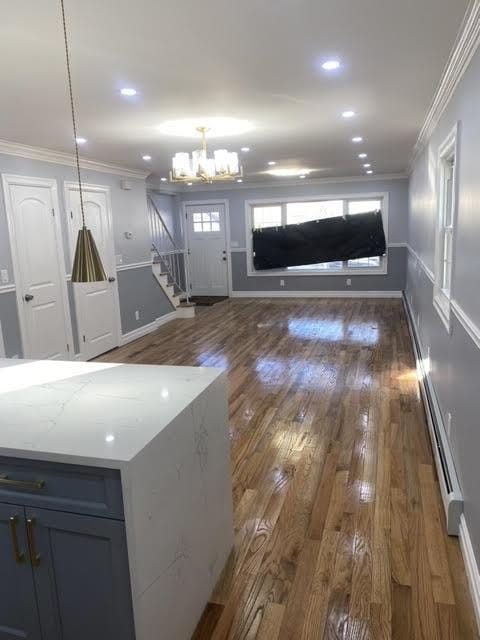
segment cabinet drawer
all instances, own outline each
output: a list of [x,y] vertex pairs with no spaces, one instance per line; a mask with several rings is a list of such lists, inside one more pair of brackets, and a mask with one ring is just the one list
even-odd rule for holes
[[123,519],[123,505],[120,475],[119,471],[105,469],[9,458],[0,456],[0,502],[21,505],[47,508],[60,511],[100,516],[118,519]]

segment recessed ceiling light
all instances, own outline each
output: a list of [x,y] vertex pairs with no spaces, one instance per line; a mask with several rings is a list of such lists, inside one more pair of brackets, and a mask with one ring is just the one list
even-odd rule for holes
[[340,61],[336,60],[327,60],[329,61],[325,61],[322,65],[322,68],[325,70],[330,71],[338,69],[340,66]]
[[145,161],[149,161],[153,158],[149,155],[143,155],[142,158]]
[[187,185],[188,186],[192,186],[193,183],[192,182],[188,182]]
[[268,164],[269,166],[273,166],[277,164],[276,163],[275,161],[269,161]]
[[367,170],[366,173],[369,174],[373,174],[373,171],[371,170]]
[[304,168],[300,168],[291,167],[287,168],[281,168],[268,170],[267,173],[274,176],[279,177],[294,177],[305,176],[310,173],[310,169]]
[[162,133],[168,135],[192,138],[200,138],[201,134],[198,130],[199,126],[207,128],[207,138],[210,139],[217,137],[240,135],[253,129],[253,125],[250,121],[227,117],[198,117],[198,118],[171,120],[165,122],[158,126],[158,130]]
[[342,117],[345,118],[351,118],[355,116],[355,111],[351,110],[347,110],[343,112],[342,113]]
[[248,152],[250,151],[250,147],[242,147],[241,150],[243,152]]
[[367,158],[367,153],[360,153],[359,155],[358,153],[358,158],[363,159]]
[[363,166],[365,168],[369,168],[371,167],[371,163],[364,163]]
[[108,434],[105,438],[105,440],[107,443],[112,442],[115,440],[115,436],[111,434]]
[[87,141],[87,139],[83,137],[77,137],[76,140],[77,144],[81,145],[86,143]]
[[243,181],[244,180],[240,178],[235,181],[238,183],[242,183]]
[[303,174],[298,177],[301,179],[305,179],[306,177],[307,176]]
[[352,138],[352,142],[355,143],[361,143],[363,141],[363,137],[359,136],[356,136]]
[[163,182],[166,182],[167,180],[167,178],[165,177],[161,177],[161,179],[159,179]]
[[126,87],[128,88],[122,88],[121,91],[121,95],[126,96],[134,96],[138,93],[137,92],[134,88],[130,88]]

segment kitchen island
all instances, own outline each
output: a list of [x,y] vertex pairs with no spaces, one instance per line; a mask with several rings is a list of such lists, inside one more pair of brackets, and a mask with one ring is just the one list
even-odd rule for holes
[[34,640],[189,640],[233,545],[233,528],[226,386],[226,374],[216,369],[204,368],[0,359],[0,555],[4,578],[0,584],[0,640],[19,637]]

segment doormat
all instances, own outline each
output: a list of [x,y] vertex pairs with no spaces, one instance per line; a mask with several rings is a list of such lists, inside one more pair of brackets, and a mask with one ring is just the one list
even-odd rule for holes
[[194,296],[189,299],[199,306],[211,306],[229,298],[226,296]]

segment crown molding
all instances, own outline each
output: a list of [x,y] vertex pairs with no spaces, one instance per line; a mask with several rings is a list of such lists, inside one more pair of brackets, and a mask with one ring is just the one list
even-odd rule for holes
[[[299,186],[305,187],[309,185],[339,184],[346,183],[381,182],[387,180],[399,180],[408,178],[408,174],[404,172],[399,173],[379,174],[372,176],[367,175],[325,178],[297,179],[283,180],[279,178],[268,182],[248,182],[248,178],[244,178],[244,182],[240,184],[235,182],[231,183],[197,185],[190,187],[183,186],[180,190],[176,192],[181,194],[213,191],[216,192],[221,192],[239,190],[243,190],[281,188]],[[155,189],[158,192],[163,189]]]
[[457,87],[480,43],[480,0],[472,0],[464,18],[455,43],[451,52],[440,81],[413,150],[410,167],[427,144],[445,109],[450,101]]
[[[75,156],[72,154],[11,142],[4,140],[0,140],[0,153],[26,158],[34,160],[70,166],[76,166]],[[138,171],[118,165],[80,158],[80,165],[82,169],[120,175],[124,177],[139,179],[145,179],[150,175],[149,172]]]

